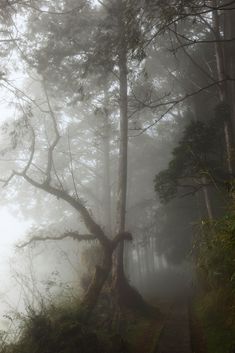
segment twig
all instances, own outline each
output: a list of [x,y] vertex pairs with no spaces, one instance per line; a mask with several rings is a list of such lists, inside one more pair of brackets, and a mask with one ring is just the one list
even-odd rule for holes
[[47,165],[46,176],[47,174],[46,183],[48,183],[49,184],[51,180],[51,172],[53,164],[53,154],[56,147],[59,141],[60,137],[60,136],[55,115],[51,105],[45,82],[43,79],[43,86],[46,98],[47,103],[52,120],[55,134],[55,138],[48,150],[48,156]]
[[59,236],[48,236],[44,237],[40,236],[35,236],[33,237],[28,241],[22,244],[18,245],[17,244],[17,248],[23,248],[31,244],[32,243],[44,241],[55,241],[62,240],[66,238],[72,238],[73,240],[82,241],[89,241],[97,239],[98,238],[94,235],[90,234],[80,234],[77,232],[73,232],[69,231],[71,232],[67,232]]

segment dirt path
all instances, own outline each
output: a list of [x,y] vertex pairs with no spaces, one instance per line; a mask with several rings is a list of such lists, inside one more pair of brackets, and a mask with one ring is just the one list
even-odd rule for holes
[[154,353],[192,353],[190,333],[189,316],[187,300],[181,300],[173,304],[167,317],[160,337],[159,342]]

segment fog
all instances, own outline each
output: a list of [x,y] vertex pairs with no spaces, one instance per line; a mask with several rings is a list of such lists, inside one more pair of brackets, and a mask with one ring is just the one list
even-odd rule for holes
[[[98,74],[93,75],[94,85],[91,79],[70,87],[59,81],[54,94],[52,85],[45,88],[45,79],[38,70],[33,69],[17,49],[13,50],[8,70],[10,74],[3,87],[1,113],[2,118],[1,145],[4,157],[1,162],[2,174],[7,178],[11,170],[22,169],[32,157],[32,174],[36,180],[41,180],[50,149],[58,129],[61,136],[53,155],[54,163],[58,164],[53,171],[54,184],[64,183],[63,187],[71,195],[82,198],[97,222],[111,234],[115,234],[116,222],[116,208],[118,181],[118,154],[119,136],[118,107],[113,96],[118,86],[109,76],[102,82]],[[133,86],[130,90],[130,110],[134,112],[129,121],[129,141],[127,195],[127,222],[126,229],[133,234],[133,241],[125,247],[125,267],[128,280],[146,297],[174,295],[185,286],[190,286],[190,259],[187,251],[175,259],[171,252],[158,236],[165,225],[159,201],[155,194],[153,181],[157,173],[166,167],[171,158],[171,153],[179,138],[178,125],[184,125],[184,107],[165,113],[162,121],[157,125],[151,123],[155,118],[155,111],[147,108],[142,112],[138,107],[138,100],[145,100],[151,89],[151,101],[157,100],[168,91],[178,91],[169,75],[162,75],[161,71],[167,61],[170,66],[179,66],[167,55],[167,48],[157,57],[151,48],[149,60],[142,62],[133,74]],[[1,277],[6,288],[2,290],[2,316],[9,310],[24,311],[27,305],[37,306],[43,296],[47,301],[52,292],[56,295],[61,287],[69,286],[72,295],[72,289],[82,293],[81,284],[84,273],[91,278],[96,262],[91,259],[93,246],[80,243],[76,244],[74,240],[48,241],[41,243],[36,241],[22,249],[16,247],[34,237],[60,236],[65,231],[75,231],[77,227],[85,230],[82,220],[63,202],[36,188],[17,177],[3,189],[2,209],[1,213],[2,255]],[[14,18],[16,27],[26,39],[40,29],[41,23],[36,21],[31,29],[27,24],[27,17],[21,14]],[[24,118],[31,120],[28,128],[33,129],[36,139],[33,147],[31,133],[24,125]],[[143,69],[154,78],[154,84],[143,81]],[[52,81],[57,78],[58,73],[48,68],[48,76]],[[100,83],[102,88],[97,92],[94,86]],[[103,17],[99,1],[95,4]],[[87,94],[89,98],[84,101],[80,94]],[[38,61],[46,59],[37,57],[40,53],[37,48],[36,56]],[[88,258],[82,261],[83,251]],[[38,38],[39,47],[44,43]],[[146,134],[138,133],[146,128]],[[174,118],[175,113],[179,115],[178,120]],[[58,121],[55,129],[55,115]],[[83,16],[88,16],[85,8]],[[74,89],[74,98],[70,93]],[[136,65],[135,58],[132,65]]]
[[[235,109],[234,10],[227,1],[210,2],[109,0],[95,1],[82,0],[40,1],[9,1],[0,5],[0,267],[0,353],[45,353],[74,351],[75,347],[94,343],[97,352],[138,353],[138,335],[146,343],[148,330],[154,343],[154,352],[183,351],[178,343],[166,350],[168,329],[171,336],[178,319],[182,342],[187,342],[187,353],[198,349],[189,346],[200,340],[197,328],[201,327],[206,337],[217,337],[215,324],[210,320],[222,302],[219,332],[229,330],[234,334],[232,302],[234,298],[234,130]],[[156,326],[159,348],[151,328]],[[216,352],[208,339],[208,351]],[[107,346],[102,346],[107,333]],[[89,352],[81,347],[81,353]],[[176,329],[172,336],[178,337]],[[146,327],[141,320],[147,320]]]

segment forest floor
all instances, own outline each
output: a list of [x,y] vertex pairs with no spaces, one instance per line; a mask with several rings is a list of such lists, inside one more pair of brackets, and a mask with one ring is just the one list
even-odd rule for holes
[[209,291],[200,292],[194,297],[190,306],[191,312],[190,321],[192,336],[192,342],[193,352],[200,353],[228,353],[235,352],[235,314],[233,297],[227,287],[223,289],[212,289]]
[[162,328],[155,346],[153,353],[208,353],[204,329],[201,322],[194,313],[193,302],[189,299],[190,297],[183,296],[175,300],[166,302],[163,307],[162,312],[164,315],[164,321],[162,325]]
[[22,327],[22,331],[18,341],[11,344],[6,343],[0,353],[15,353],[48,352],[75,353],[79,345],[79,352],[88,353],[92,352],[101,353],[199,353],[205,353],[205,350],[199,350],[201,341],[200,321],[189,309],[191,306],[187,296],[179,296],[178,299],[155,297],[155,300],[150,300],[151,310],[146,312],[136,312],[127,309],[120,314],[115,321],[111,320],[112,316],[108,304],[104,299],[97,307],[89,323],[84,323],[79,320],[79,307],[76,305],[67,306],[42,308],[41,312],[30,312]]
[[154,331],[150,324],[150,329],[143,329],[141,333],[136,335],[136,350],[130,351],[136,353],[142,352],[147,353],[224,353],[235,352],[235,307],[233,297],[227,288],[221,289],[215,289],[208,291],[196,290],[189,285],[185,286],[181,283],[177,288],[173,280],[168,282],[169,286],[164,288],[164,283],[154,292],[152,286],[145,297],[152,305],[158,307],[162,315],[156,323],[157,337],[155,334],[155,347],[152,351],[149,347],[148,341]]
[[125,331],[124,337],[129,343],[129,349],[130,353],[153,353],[157,342],[159,339],[161,331],[163,326],[163,322],[162,318],[156,317],[148,317],[138,316],[134,320],[130,320],[129,316],[129,329]]
[[190,325],[188,305],[188,301],[182,298],[181,298],[171,304],[168,314],[166,314],[165,321],[157,345],[156,345],[154,353],[192,353],[191,342]]
[[202,324],[202,323],[197,317],[195,313],[195,311],[193,307],[193,303],[191,303],[190,308],[190,318],[191,338],[191,343],[193,352],[198,353],[207,353],[207,349],[206,346],[207,346],[205,334]]

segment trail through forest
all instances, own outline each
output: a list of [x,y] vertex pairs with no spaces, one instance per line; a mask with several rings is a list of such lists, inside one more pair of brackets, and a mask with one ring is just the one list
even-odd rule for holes
[[1,260],[0,353],[121,353],[235,353],[235,64],[235,0],[51,0],[0,0],[0,228]]
[[167,315],[165,323],[158,343],[154,353],[192,353],[191,346],[190,329],[189,318],[188,301],[185,299],[180,299],[173,303],[170,310],[168,315]]

